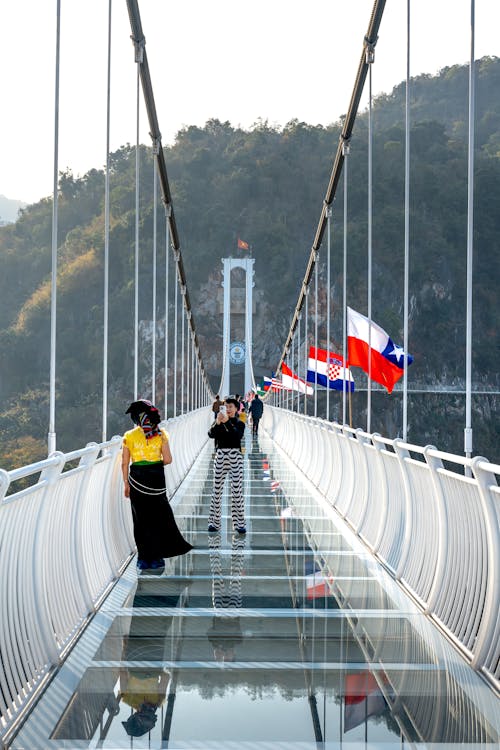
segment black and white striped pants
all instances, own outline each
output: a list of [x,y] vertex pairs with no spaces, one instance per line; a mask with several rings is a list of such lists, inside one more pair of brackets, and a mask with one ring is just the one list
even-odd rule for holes
[[231,487],[231,513],[233,529],[245,527],[243,488],[243,454],[237,449],[224,449],[218,448],[214,463],[214,472],[213,493],[211,501],[209,516],[209,523],[219,529],[221,525],[221,503],[222,493],[226,476],[229,472]]

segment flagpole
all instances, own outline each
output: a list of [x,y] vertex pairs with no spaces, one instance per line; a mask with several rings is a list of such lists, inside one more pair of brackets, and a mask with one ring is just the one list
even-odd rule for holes
[[314,417],[317,417],[317,360],[318,338],[318,265],[319,253],[316,253],[315,264],[315,332],[314,330],[315,340],[316,357],[315,368],[315,385],[316,385],[314,393]]
[[348,156],[350,152],[350,144],[349,140],[344,140],[343,144],[344,166],[344,213],[343,220],[344,224],[343,231],[343,350],[342,352],[344,364],[344,373],[342,413],[342,424],[346,425],[346,394],[347,382],[345,376],[345,369],[347,365],[347,266],[347,184]]
[[[305,344],[304,349],[305,347],[305,364],[306,382],[307,380],[308,358],[308,306],[309,286],[307,286],[305,290],[305,336],[304,340]],[[307,417],[307,394],[305,394],[304,401],[304,413]],[[316,389],[316,383],[315,386]]]
[[368,353],[368,372],[367,395],[367,432],[371,433],[371,377],[372,333],[371,329],[372,325],[372,172],[373,160],[372,153],[373,139],[372,116],[372,64],[374,61],[374,48],[373,44],[367,44],[366,51],[366,63],[368,64],[369,76],[369,106],[368,129],[368,308],[369,330]]
[[332,210],[331,206],[326,206],[327,226],[327,308],[327,373],[326,383],[327,387],[326,398],[326,420],[330,421],[330,412],[329,408],[330,402],[330,390],[329,383],[330,379],[328,370],[330,361],[330,286],[331,264],[331,222]]

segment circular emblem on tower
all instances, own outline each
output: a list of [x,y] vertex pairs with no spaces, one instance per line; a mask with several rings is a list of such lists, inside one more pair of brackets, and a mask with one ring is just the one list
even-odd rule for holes
[[243,342],[236,341],[230,344],[230,348],[229,353],[230,362],[235,365],[240,365],[244,363],[245,359],[245,346]]

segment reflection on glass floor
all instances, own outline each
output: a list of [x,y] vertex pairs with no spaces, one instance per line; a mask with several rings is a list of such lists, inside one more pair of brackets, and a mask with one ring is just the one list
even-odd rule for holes
[[179,495],[175,515],[196,550],[170,562],[163,573],[139,574],[131,564],[88,628],[13,743],[12,748],[209,748],[298,748],[477,747],[499,747],[498,699],[385,573],[349,531],[264,436],[257,442],[248,441],[245,456],[246,537],[231,532],[227,495],[221,533],[207,534],[212,472],[210,447],[200,456]]

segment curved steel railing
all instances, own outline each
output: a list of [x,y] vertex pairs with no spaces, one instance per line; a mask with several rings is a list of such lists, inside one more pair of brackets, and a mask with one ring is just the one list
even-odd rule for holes
[[[393,575],[412,595],[428,615],[432,617],[463,652],[474,668],[481,670],[498,691],[500,687],[500,488],[497,483],[500,468],[479,457],[472,459],[438,451],[432,446],[421,447],[386,438],[267,405],[263,418],[263,427]],[[471,476],[465,476],[465,469],[470,470]]]
[[[40,462],[9,472],[0,469],[0,569],[3,575],[0,590],[0,739],[5,738],[28,707],[135,552],[129,503],[124,499],[121,469],[121,436],[100,444],[93,443],[80,450],[65,454],[57,452]],[[173,464],[166,469],[167,492],[172,497],[207,440],[210,412],[203,408],[170,420],[166,426],[172,444]],[[37,480],[32,485],[8,495],[19,480]]]

